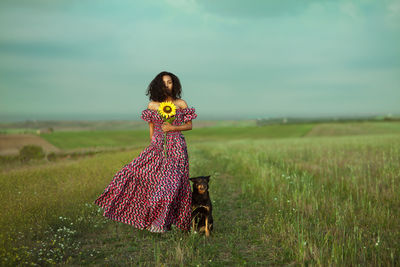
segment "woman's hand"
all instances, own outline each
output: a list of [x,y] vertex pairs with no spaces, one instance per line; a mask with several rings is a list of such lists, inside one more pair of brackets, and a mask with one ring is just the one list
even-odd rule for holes
[[161,127],[164,133],[165,132],[171,131],[175,130],[175,127],[168,122],[164,122]]

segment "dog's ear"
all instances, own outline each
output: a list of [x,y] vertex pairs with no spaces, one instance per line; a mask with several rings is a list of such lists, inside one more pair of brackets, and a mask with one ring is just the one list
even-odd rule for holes
[[205,176],[205,177],[208,183],[209,181],[209,179],[211,175],[207,175],[209,176]]

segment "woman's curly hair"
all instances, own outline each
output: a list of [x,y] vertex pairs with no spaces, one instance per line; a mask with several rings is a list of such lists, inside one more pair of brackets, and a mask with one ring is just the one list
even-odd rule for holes
[[177,76],[172,73],[164,71],[160,73],[150,82],[150,83],[147,89],[146,95],[148,95],[150,100],[154,101],[161,102],[165,101],[168,95],[168,91],[165,86],[163,79],[162,79],[164,75],[168,75],[171,77],[173,85],[170,96],[174,99],[179,99],[181,96],[181,84]]

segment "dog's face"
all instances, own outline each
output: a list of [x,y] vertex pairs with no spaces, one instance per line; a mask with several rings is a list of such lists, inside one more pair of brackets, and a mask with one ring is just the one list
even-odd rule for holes
[[188,179],[191,180],[193,183],[193,187],[195,190],[195,187],[200,194],[204,194],[208,189],[208,184],[210,176],[210,175],[208,176],[201,176],[190,178]]

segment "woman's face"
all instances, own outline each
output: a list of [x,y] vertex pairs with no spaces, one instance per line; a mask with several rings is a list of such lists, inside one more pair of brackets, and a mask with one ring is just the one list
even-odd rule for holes
[[168,91],[171,92],[173,87],[172,78],[168,75],[164,75],[163,78],[164,84]]

